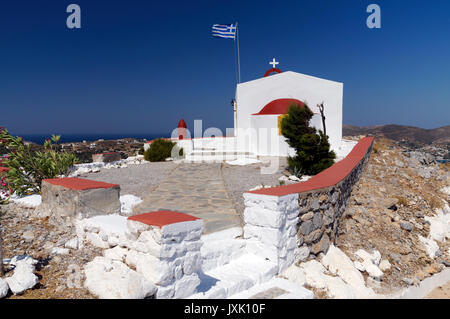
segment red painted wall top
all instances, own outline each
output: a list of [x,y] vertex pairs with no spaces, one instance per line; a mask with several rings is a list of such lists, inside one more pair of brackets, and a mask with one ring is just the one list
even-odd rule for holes
[[172,211],[157,211],[128,217],[129,220],[138,221],[148,225],[160,227],[160,228],[166,225],[183,222],[192,221],[198,220],[199,218],[186,214]]
[[357,165],[364,157],[367,151],[374,141],[374,137],[365,137],[358,142],[353,149],[347,156],[346,158],[336,163],[332,166],[318,174],[312,177],[307,181],[288,185],[246,192],[249,193],[274,196],[284,196],[289,194],[300,193],[332,186],[343,180]]
[[85,190],[101,188],[114,188],[120,186],[117,184],[113,184],[97,181],[85,179],[77,178],[57,178],[53,179],[46,179],[42,181],[55,185],[75,190]]

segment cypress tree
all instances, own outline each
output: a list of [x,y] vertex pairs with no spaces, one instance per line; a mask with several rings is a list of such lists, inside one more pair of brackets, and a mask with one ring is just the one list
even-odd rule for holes
[[295,150],[296,156],[288,158],[289,170],[297,176],[306,175],[315,175],[334,164],[334,160],[336,156],[334,152],[330,150],[330,145],[328,140],[328,136],[324,134],[321,130],[317,131],[314,127],[309,127],[310,121],[314,114],[307,106],[301,108],[296,104],[292,104],[288,110],[288,115],[282,119],[281,124],[282,133],[286,140],[289,146]]

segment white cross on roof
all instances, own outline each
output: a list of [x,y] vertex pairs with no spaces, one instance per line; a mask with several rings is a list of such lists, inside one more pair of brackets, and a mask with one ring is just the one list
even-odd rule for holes
[[270,64],[274,67],[272,68],[276,68],[276,65],[280,64],[279,63],[279,61],[278,63],[274,57],[271,63],[270,61],[269,64]]

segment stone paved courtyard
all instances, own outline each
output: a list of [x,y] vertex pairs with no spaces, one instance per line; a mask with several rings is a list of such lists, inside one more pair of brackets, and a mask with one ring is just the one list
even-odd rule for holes
[[281,159],[279,170],[272,174],[261,174],[260,167],[268,164],[260,163],[243,166],[234,166],[223,163],[183,163],[165,162],[147,163],[140,165],[131,165],[126,168],[103,170],[101,172],[85,174],[80,177],[101,181],[120,184],[121,188],[121,195],[132,194],[142,198],[144,202],[134,208],[133,214],[144,213],[159,210],[171,210],[190,214],[203,219],[205,224],[204,229],[205,234],[233,227],[242,226],[243,202],[243,192],[260,184],[278,186],[278,179],[282,174],[285,167],[285,159]]
[[233,203],[229,197],[221,175],[221,164],[217,163],[205,164],[183,164],[178,165],[165,180],[143,198],[144,202],[133,209],[135,214],[159,210],[171,210],[190,214],[203,219],[205,224],[204,233],[208,233],[230,227],[241,226],[241,219],[234,207]]

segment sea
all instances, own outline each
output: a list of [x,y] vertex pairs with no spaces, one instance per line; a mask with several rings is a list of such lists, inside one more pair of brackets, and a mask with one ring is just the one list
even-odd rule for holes
[[[135,134],[126,134],[54,134],[61,136],[60,143],[68,143],[88,141],[88,142],[97,141],[100,139],[109,140],[114,140],[126,138],[130,138],[151,140],[162,137],[164,138],[171,137],[167,134],[154,134],[156,133],[146,134],[141,133]],[[27,141],[42,145],[45,141],[51,137],[51,135],[39,135],[35,134],[31,135],[23,135],[17,134],[25,141]]]

